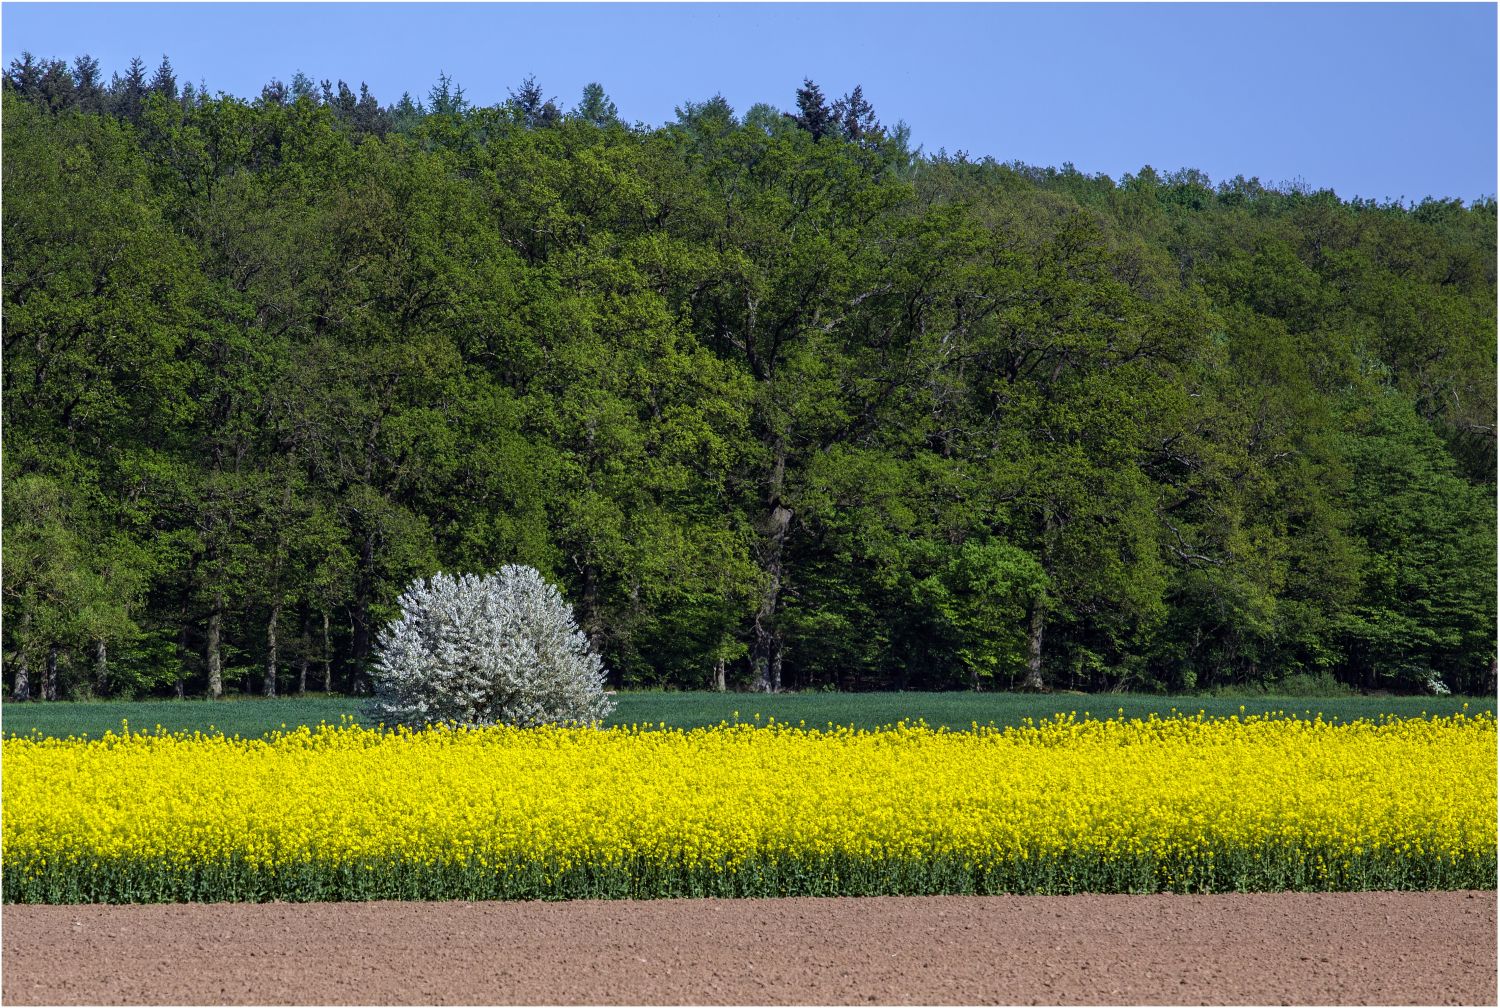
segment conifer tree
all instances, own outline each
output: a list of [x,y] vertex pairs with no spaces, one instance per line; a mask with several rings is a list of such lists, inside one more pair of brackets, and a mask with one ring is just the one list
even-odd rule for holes
[[133,57],[123,78],[117,74],[112,76],[109,92],[110,100],[115,114],[132,123],[140,122],[149,88],[145,72],[145,63],[138,57]]
[[104,111],[106,95],[99,62],[85,53],[75,59],[73,69],[73,80],[77,106],[84,112],[92,113]]
[[571,114],[574,117],[601,127],[619,122],[618,111],[614,102],[609,99],[602,85],[596,82],[591,82],[584,87],[581,99]]
[[827,105],[821,89],[810,79],[804,79],[803,86],[796,91],[797,114],[793,117],[798,126],[811,134],[814,140],[818,140],[831,131],[835,125],[834,113]]
[[830,113],[844,139],[865,146],[876,146],[885,138],[884,130],[876,119],[873,107],[864,97],[861,86],[856,85],[853,91],[834,102]]
[[552,126],[561,119],[561,113],[552,99],[546,98],[534,75],[528,75],[518,89],[510,91],[510,97],[507,103],[522,123],[529,128],[540,128]]
[[175,73],[168,57],[164,55],[148,87],[150,92],[175,101],[179,97]]

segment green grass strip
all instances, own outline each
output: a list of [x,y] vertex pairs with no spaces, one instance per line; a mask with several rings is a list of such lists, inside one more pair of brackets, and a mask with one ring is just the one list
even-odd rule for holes
[[424,864],[396,859],[344,864],[288,864],[266,869],[234,858],[220,863],[181,865],[129,860],[69,860],[30,864],[7,861],[0,873],[5,903],[123,903],[411,900],[526,900],[969,894],[1186,893],[1277,891],[1446,890],[1496,888],[1496,850],[1456,854],[1279,847],[1226,849],[1167,859],[1146,855],[1107,858],[1091,853],[1031,856],[982,864],[941,856],[928,859],[870,860],[837,854],[818,858],[771,856],[732,867],[689,865],[655,860],[610,865],[529,863],[495,868],[472,863]]

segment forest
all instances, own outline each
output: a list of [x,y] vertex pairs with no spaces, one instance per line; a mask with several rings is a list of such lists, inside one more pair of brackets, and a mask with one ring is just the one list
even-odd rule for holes
[[7,69],[3,97],[3,648],[11,699],[364,692],[378,633],[413,578],[529,563],[560,587],[619,688],[806,690],[1058,690],[1159,692],[1300,684],[1409,693],[1493,692],[1496,672],[1496,200],[1435,198],[1409,203],[1349,199],[1304,185],[1143,169],[1119,178],[913,147],[905,124],[884,125],[860,87],[835,100],[810,80],[788,86],[792,109],[689,100],[662,126],[627,122],[597,83],[569,109],[528,78],[500,105],[475,106],[452,79],[388,105],[342,82],[272,81],[252,100],[179,83],[167,59],[151,74],[139,59],[106,81],[97,61],[21,58]]

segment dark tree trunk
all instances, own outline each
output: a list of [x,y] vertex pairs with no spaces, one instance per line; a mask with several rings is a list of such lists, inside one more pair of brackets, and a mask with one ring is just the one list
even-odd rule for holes
[[180,700],[184,699],[190,641],[190,627],[185,610],[182,623],[180,627],[177,648],[177,670],[174,683],[174,692],[176,699]]
[[375,536],[371,533],[366,535],[361,547],[352,620],[352,632],[351,651],[352,667],[350,679],[350,691],[356,694],[363,693],[365,684],[365,672],[371,644],[371,622],[370,605],[373,592]]
[[44,677],[42,687],[42,700],[47,701],[57,701],[57,667],[60,648],[55,643],[48,647],[44,670]]
[[15,670],[14,674],[13,699],[17,701],[29,701],[31,697],[30,674],[28,659],[24,649],[18,648],[15,654],[13,662]]
[[[1031,600],[1027,649],[1026,673],[1020,688],[1024,691],[1039,692],[1047,690],[1042,674],[1042,650],[1046,616],[1047,598],[1042,592],[1037,592]],[[1040,558],[1042,569],[1050,575],[1052,571],[1051,559],[1054,534],[1057,528],[1051,500],[1045,498],[1042,503],[1041,551]]]
[[724,658],[720,657],[715,660],[713,675],[713,687],[716,692],[725,692],[727,688],[726,665]]
[[19,632],[16,639],[17,645],[13,658],[15,669],[15,676],[13,688],[13,698],[18,701],[28,701],[32,699],[31,677],[28,656],[25,649],[26,631],[30,623],[31,615],[29,611],[22,614],[19,621]]
[[302,696],[306,694],[309,662],[309,656],[311,648],[311,616],[307,606],[303,605],[301,609],[301,622],[300,645],[298,659],[298,678],[297,695]]
[[580,597],[578,609],[580,628],[588,639],[590,646],[597,652],[602,653],[603,635],[603,622],[599,615],[598,588],[598,578],[596,568],[588,562],[578,564],[575,557],[575,564],[580,572]]
[[98,695],[102,696],[106,695],[109,689],[109,683],[107,653],[107,646],[105,641],[98,639],[95,643],[95,690]]
[[325,609],[322,614],[322,649],[323,691],[325,695],[332,692],[332,656],[330,630],[330,613]]
[[208,694],[210,699],[217,700],[223,697],[221,641],[223,614],[223,606],[221,601],[215,598],[209,615],[205,656],[208,676]]
[[776,623],[780,593],[784,571],[784,549],[793,514],[782,502],[786,460],[784,442],[778,440],[775,446],[766,520],[764,524],[760,559],[766,580],[755,618],[751,658],[756,690],[775,693],[780,687],[780,659],[781,635]]
[[[268,698],[275,698],[278,692],[279,656],[278,626],[282,608],[281,586],[285,538],[283,529],[278,532],[270,582],[274,602],[271,608],[267,626],[267,661],[262,686],[263,695]],[[281,510],[283,515],[290,513],[292,493],[291,481],[284,483]]]
[[1038,692],[1046,689],[1041,673],[1043,636],[1045,624],[1045,605],[1042,598],[1038,597],[1032,600],[1028,638],[1027,672],[1020,689],[1026,691]]
[[269,698],[274,698],[277,694],[278,662],[279,658],[277,628],[281,607],[278,603],[272,607],[267,628],[267,663],[263,686],[263,695]]

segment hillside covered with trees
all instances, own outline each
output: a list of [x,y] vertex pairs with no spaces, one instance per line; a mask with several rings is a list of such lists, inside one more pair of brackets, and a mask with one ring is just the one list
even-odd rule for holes
[[666,126],[627,125],[598,84],[567,110],[529,79],[502,105],[478,108],[446,77],[425,98],[382,105],[364,87],[273,81],[253,102],[178,85],[167,61],[152,76],[139,61],[109,81],[87,56],[71,64],[25,57],[6,73],[4,103],[4,653],[15,697],[362,690],[375,636],[413,577],[529,563],[559,584],[619,685],[685,688],[1175,690],[1315,677],[1369,689],[1487,692],[1495,687],[1496,202],[1431,199],[1412,205],[1341,200],[1331,192],[1144,169],[1121,179],[912,150],[904,126],[884,126],[858,88],[836,101],[805,81],[791,111],[688,102]]

